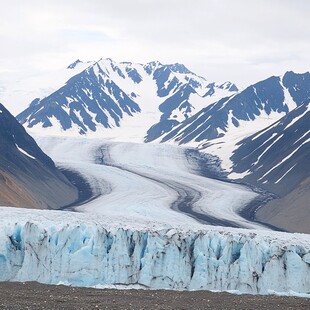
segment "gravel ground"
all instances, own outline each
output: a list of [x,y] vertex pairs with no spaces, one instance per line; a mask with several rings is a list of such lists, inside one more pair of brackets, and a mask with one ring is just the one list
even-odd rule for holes
[[78,288],[63,286],[59,286],[45,285],[32,282],[22,283],[2,282],[0,285],[0,309],[109,309],[163,309],[231,309],[274,309],[310,309],[310,299],[293,297],[264,296],[246,295],[235,295],[227,293],[214,293],[206,291],[178,292],[180,291],[156,290],[126,290],[104,289]]

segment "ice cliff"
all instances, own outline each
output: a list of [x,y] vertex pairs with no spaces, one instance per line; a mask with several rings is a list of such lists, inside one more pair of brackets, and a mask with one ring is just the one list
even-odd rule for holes
[[200,229],[170,228],[159,227],[147,229],[146,226],[136,229],[112,223],[110,219],[82,214],[52,211],[29,211],[7,208],[0,208],[1,215],[0,226],[0,281],[36,281],[52,284],[67,282],[77,286],[87,286],[111,284],[138,284],[152,288],[182,289],[197,290],[201,289],[216,290],[237,290],[244,293],[265,294],[269,291],[310,293],[310,239],[308,235],[237,229],[213,228],[201,225]]

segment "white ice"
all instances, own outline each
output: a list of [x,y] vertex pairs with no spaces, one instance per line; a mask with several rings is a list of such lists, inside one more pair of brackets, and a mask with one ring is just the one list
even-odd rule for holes
[[[240,218],[235,212],[256,195],[244,187],[204,178],[195,173],[195,166],[188,162],[183,149],[167,145],[123,143],[105,140],[79,138],[35,137],[39,144],[59,165],[78,171],[88,180],[97,198],[77,208],[78,212],[0,208],[0,281],[37,281],[50,284],[66,283],[70,285],[103,287],[116,285],[183,290],[197,290],[201,289],[258,294],[295,292],[304,296],[310,291],[310,235],[290,234],[270,231]],[[171,209],[170,205],[181,195],[177,189],[200,192],[193,207],[199,212],[232,221],[243,227],[252,228],[257,230],[204,225],[185,214]],[[103,155],[105,165],[100,164]]]
[[5,208],[0,208],[0,281],[37,281],[50,284],[66,283],[77,286],[90,286],[133,285],[154,288],[185,290],[197,290],[201,289],[258,294],[266,294],[279,292],[288,294],[292,291],[303,295],[310,292],[310,235],[290,234],[276,232],[214,227],[200,225],[180,228],[158,225],[150,226],[146,223],[142,226],[136,228],[121,219],[113,222],[103,214],[77,213],[58,211],[46,211]]
[[[58,165],[73,169],[79,172],[88,180],[98,197],[76,209],[80,211],[103,214],[113,217],[121,217],[134,224],[146,221],[177,225],[183,224],[192,225],[196,221],[191,217],[171,209],[171,205],[181,196],[189,195],[194,197],[193,210],[200,214],[206,214],[218,219],[231,221],[241,227],[264,229],[261,225],[247,221],[238,215],[238,211],[258,195],[246,187],[207,178],[198,175],[193,164],[189,163],[185,154],[185,149],[169,145],[147,144],[112,142],[108,140],[80,138],[41,137],[37,136],[36,139],[40,146]],[[95,161],[103,155],[107,165],[102,165]]]

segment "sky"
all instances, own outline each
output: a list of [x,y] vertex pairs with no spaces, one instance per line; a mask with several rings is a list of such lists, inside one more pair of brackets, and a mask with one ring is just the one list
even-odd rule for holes
[[273,75],[280,75],[289,70],[304,72],[310,70],[310,1],[304,0],[186,0],[115,0],[111,1],[99,0],[39,0],[0,0],[1,7],[0,18],[0,77],[6,75],[37,73],[65,67],[77,59],[84,61],[95,60],[102,58],[111,58],[116,61],[129,61],[143,63],[155,60],[165,63],[182,63],[194,72],[212,81],[224,82],[228,80],[242,86],[248,85]]

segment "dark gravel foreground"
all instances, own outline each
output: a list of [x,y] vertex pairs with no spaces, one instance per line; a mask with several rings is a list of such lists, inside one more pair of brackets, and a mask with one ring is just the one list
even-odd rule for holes
[[238,309],[310,309],[310,299],[293,297],[264,296],[252,295],[235,295],[227,293],[214,293],[207,291],[194,291],[190,292],[186,291],[181,292],[177,291],[159,290],[125,290],[105,289],[77,288],[65,286],[59,286],[45,285],[33,282],[22,283],[2,282],[0,285],[0,309],[109,309],[176,309]]

